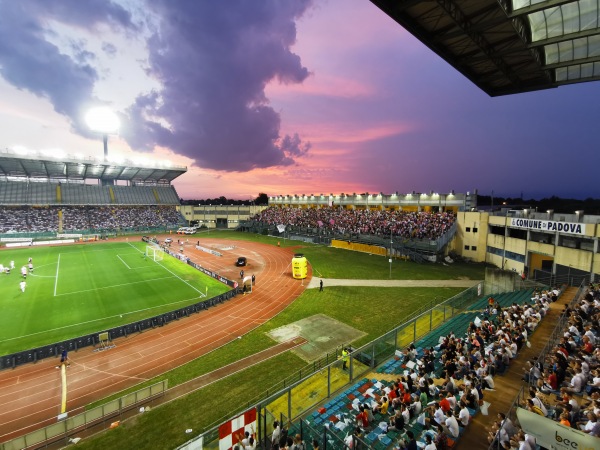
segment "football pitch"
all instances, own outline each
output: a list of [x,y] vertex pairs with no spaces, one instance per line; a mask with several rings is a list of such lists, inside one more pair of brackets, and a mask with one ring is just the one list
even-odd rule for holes
[[[10,274],[0,274],[0,356],[62,341],[137,321],[180,308],[226,292],[230,288],[173,257],[165,254],[163,261],[155,261],[149,256],[145,256],[146,242],[132,242],[110,243],[3,250],[0,254],[0,264],[7,268],[13,260],[15,267]],[[20,288],[22,266],[27,266],[31,257],[34,270],[27,275],[25,293]]]

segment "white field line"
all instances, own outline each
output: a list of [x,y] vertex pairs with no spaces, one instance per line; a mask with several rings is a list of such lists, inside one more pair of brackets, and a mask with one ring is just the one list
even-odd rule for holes
[[[45,334],[49,332],[78,326],[114,318],[121,316],[113,315],[79,323],[51,329],[29,334],[11,338],[0,338],[2,342],[15,340],[29,337],[41,334]],[[178,301],[141,309],[133,311],[126,312],[123,316],[142,312],[147,311],[166,306],[169,306],[187,302],[198,299],[198,297],[190,298]]]
[[138,253],[125,253],[121,254],[117,254],[117,256],[125,265],[129,270],[143,270],[148,268],[148,266],[135,267],[131,267],[122,259],[120,255],[126,256],[129,255],[138,255]]
[[124,283],[120,284],[94,288],[90,289],[69,292],[56,295],[54,296],[60,296],[76,294],[93,291],[96,291],[104,289],[109,289],[117,287],[125,286],[142,283],[148,283],[148,282],[161,280],[173,278],[171,275],[166,277],[156,278],[149,280],[140,280],[142,281]]
[[57,289],[58,277],[59,273],[60,259],[61,253],[59,253],[58,258],[56,270],[55,280],[54,287],[54,295],[56,298],[57,294]]
[[[202,292],[190,284],[190,283],[183,279],[179,276],[163,265],[159,262],[157,261],[153,261],[157,264],[170,273],[175,277],[179,279],[193,289],[200,294],[201,297],[206,297],[206,294]],[[130,245],[140,253],[144,254],[143,253],[142,251],[138,249],[130,243],[128,244]]]
[[131,270],[131,268],[117,253],[117,258],[120,259],[121,262],[130,270]]

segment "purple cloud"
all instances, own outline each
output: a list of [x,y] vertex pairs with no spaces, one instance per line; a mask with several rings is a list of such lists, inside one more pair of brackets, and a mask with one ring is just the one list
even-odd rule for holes
[[115,56],[117,52],[117,48],[112,44],[107,42],[103,42],[102,45],[102,49],[108,56],[113,57]]
[[75,130],[81,134],[86,135],[90,133],[82,119],[83,113],[81,109],[85,104],[93,99],[94,84],[99,78],[98,73],[89,63],[95,59],[93,54],[84,49],[81,42],[71,42],[75,59],[60,52],[59,48],[46,40],[45,33],[52,31],[45,28],[48,19],[87,28],[93,28],[103,23],[116,27],[135,29],[128,12],[120,6],[113,3],[98,0],[86,2],[76,2],[64,0],[24,0],[16,2],[0,2],[0,75],[8,82],[17,88],[29,91],[50,101],[57,112],[69,117]]
[[283,83],[301,83],[309,74],[297,55],[290,50],[296,39],[296,21],[308,8],[313,0],[286,2],[274,0],[255,1],[251,0],[230,1],[225,8],[221,2],[188,0],[175,3],[165,0],[153,1],[147,3],[160,18],[159,28],[149,41],[149,73],[162,83],[162,91],[140,96],[128,112],[129,120],[125,120],[121,133],[134,148],[151,149],[156,145],[168,147],[177,153],[193,158],[198,165],[218,170],[241,171],[280,165],[292,165],[296,159],[306,155],[311,143],[303,143],[297,134],[292,137],[279,135],[281,117],[268,103],[264,89],[273,78]]

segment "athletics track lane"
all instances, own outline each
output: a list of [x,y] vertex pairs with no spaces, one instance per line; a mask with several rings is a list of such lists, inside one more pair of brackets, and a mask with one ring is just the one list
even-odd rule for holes
[[[205,311],[158,328],[114,341],[117,347],[103,352],[93,352],[89,347],[70,353],[71,365],[67,370],[68,388],[67,409],[71,415],[81,412],[84,406],[179,366],[230,342],[267,321],[282,310],[301,294],[305,286],[291,276],[292,249],[250,242],[201,239],[201,246],[213,248],[225,255],[221,257],[194,250],[191,242],[185,249],[186,254],[203,266],[231,279],[239,280],[239,269],[233,265],[238,256],[247,256],[249,263],[245,275],[256,274],[256,285],[252,294],[236,298]],[[50,359],[0,372],[0,404],[4,405],[0,413],[0,442],[55,422],[60,410],[61,387],[59,370],[54,369],[59,359]]]

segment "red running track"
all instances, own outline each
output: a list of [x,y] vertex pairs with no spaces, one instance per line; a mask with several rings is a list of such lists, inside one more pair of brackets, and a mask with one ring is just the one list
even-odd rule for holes
[[[200,239],[200,245],[219,251],[222,257],[195,250],[196,238],[185,247],[185,252],[192,260],[230,279],[239,280],[239,268],[234,265],[238,256],[247,256],[249,265],[244,268],[246,275],[256,274],[256,285],[252,294],[239,296],[215,307],[156,329],[116,340],[116,347],[102,352],[93,352],[91,347],[70,353],[71,365],[67,370],[68,390],[67,411],[72,415],[81,412],[84,406],[175,368],[230,342],[267,321],[281,311],[303,292],[305,283],[292,279],[291,272],[292,249],[242,241],[228,241],[220,239]],[[58,358],[50,358],[39,362],[0,372],[0,443],[55,422],[61,406],[61,383],[60,370],[55,369]]]

